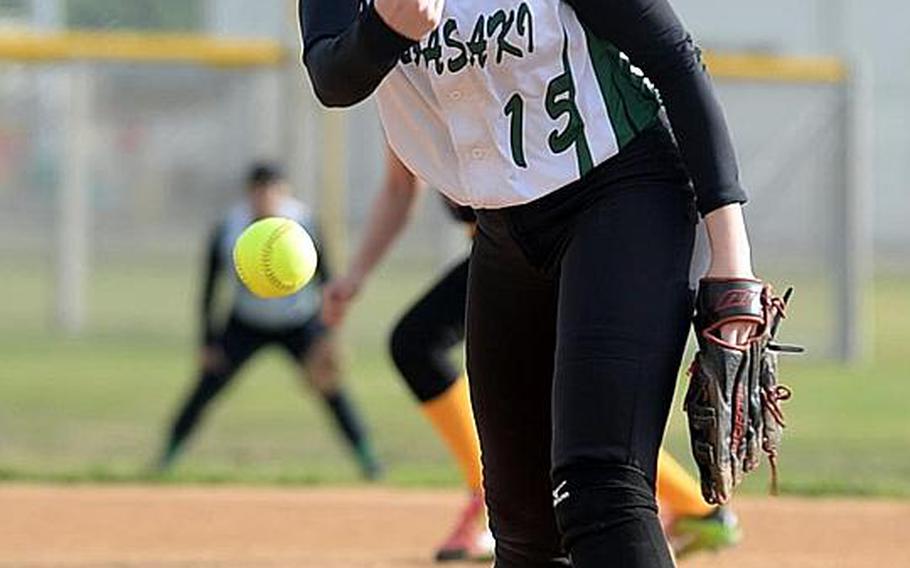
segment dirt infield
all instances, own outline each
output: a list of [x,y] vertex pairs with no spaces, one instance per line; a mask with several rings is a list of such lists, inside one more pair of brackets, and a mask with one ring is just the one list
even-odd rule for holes
[[[378,489],[290,489],[122,487],[109,488],[0,486],[0,566],[5,568],[64,567],[237,568],[309,567],[328,568],[416,568],[433,566],[427,559],[433,544],[441,538],[460,502],[459,495],[449,492]],[[910,503],[785,499],[740,501],[738,509],[747,533],[745,542],[734,551],[699,557],[683,565],[692,568],[731,566],[739,568],[843,568],[907,566],[910,555]]]

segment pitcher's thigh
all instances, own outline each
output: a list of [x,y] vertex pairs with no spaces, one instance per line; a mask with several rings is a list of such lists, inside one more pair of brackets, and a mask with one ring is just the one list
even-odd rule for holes
[[550,475],[551,415],[551,394],[555,345],[556,292],[553,286],[539,282],[521,282],[497,271],[494,263],[472,261],[468,301],[467,334],[468,371],[473,407],[482,449],[485,489],[491,524],[497,544],[497,568],[565,566],[552,506]]

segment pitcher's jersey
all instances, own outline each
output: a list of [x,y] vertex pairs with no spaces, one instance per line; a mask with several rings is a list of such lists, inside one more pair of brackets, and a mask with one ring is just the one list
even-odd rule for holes
[[[254,295],[244,286],[236,275],[233,259],[233,246],[237,239],[253,220],[250,208],[246,203],[240,203],[229,211],[223,222],[220,234],[220,244],[221,264],[228,273],[227,278],[234,283],[232,313],[243,321],[260,329],[279,330],[301,325],[314,316],[320,308],[320,291],[314,282],[306,286],[300,291],[288,297],[272,299],[263,299]],[[308,210],[302,203],[292,198],[287,198],[278,210],[277,215],[298,221],[310,234],[314,234],[312,224]]]
[[406,166],[458,204],[481,208],[499,208],[529,202],[568,184],[617,153],[625,144],[656,121],[661,106],[653,87],[615,46],[594,36],[581,24],[572,8],[561,0],[447,0],[440,27],[406,52],[378,89],[379,110],[389,143]]

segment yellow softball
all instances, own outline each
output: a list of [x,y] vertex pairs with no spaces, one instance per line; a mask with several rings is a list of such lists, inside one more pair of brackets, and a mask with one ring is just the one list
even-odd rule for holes
[[236,241],[233,251],[234,266],[239,278],[252,293],[261,298],[277,298],[287,296],[295,293],[308,283],[315,273],[318,261],[315,247],[311,238],[299,223],[289,219],[277,217],[269,217],[257,221],[249,226]]

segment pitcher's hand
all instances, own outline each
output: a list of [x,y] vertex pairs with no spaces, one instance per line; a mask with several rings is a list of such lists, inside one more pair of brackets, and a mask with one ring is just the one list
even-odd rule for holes
[[374,8],[383,21],[391,28],[399,34],[415,41],[420,40],[439,26],[446,0],[375,0]]
[[[758,326],[754,323],[746,321],[733,321],[723,325],[718,328],[717,333],[723,341],[736,345],[746,345],[749,339],[755,336]],[[742,270],[720,269],[712,267],[705,277],[717,279],[739,279],[755,280],[755,277],[750,267]]]
[[361,280],[350,275],[349,275],[330,281],[323,289],[322,321],[330,327],[336,327],[342,323],[347,313],[351,302],[359,293],[361,286]]

